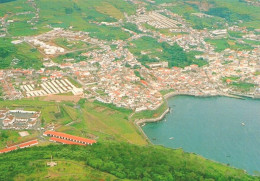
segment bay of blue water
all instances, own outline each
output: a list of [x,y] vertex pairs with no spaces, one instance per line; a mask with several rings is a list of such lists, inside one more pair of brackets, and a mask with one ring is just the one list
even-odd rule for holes
[[[179,96],[169,98],[168,102],[171,112],[167,114],[163,121],[155,123],[149,123],[142,127],[144,131],[153,143],[162,145],[173,148],[183,148],[184,151],[196,153],[206,158],[230,165],[234,167],[243,169],[252,174],[256,171],[260,172],[260,100],[250,99],[243,100],[226,97],[207,97]],[[246,124],[243,127],[242,123]],[[168,139],[172,137],[174,139]]]

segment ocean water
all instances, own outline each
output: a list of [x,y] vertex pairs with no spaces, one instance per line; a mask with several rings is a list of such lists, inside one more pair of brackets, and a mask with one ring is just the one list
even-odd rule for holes
[[256,171],[260,172],[260,100],[250,99],[246,99],[244,100],[226,97],[204,97],[182,96],[177,96],[169,99],[168,103],[171,109],[171,112],[167,114],[164,120],[156,123],[148,123],[144,126],[142,128],[147,135],[154,144],[158,144],[173,148],[183,148],[184,151],[196,153],[206,158],[230,165],[234,167],[243,169],[252,174]]

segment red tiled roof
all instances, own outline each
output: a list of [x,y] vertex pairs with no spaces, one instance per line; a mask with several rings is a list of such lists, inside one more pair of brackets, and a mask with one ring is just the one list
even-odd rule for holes
[[78,145],[84,145],[85,147],[85,144],[81,143],[79,143],[71,141],[58,138],[54,137],[52,137],[51,136],[50,141],[53,141],[65,144]]
[[10,147],[0,150],[0,153],[4,153],[8,152],[19,149],[15,146],[11,146],[13,147]]
[[26,146],[31,146],[37,144],[38,144],[38,140],[31,140],[33,141],[26,142],[19,145],[17,145],[21,148],[28,147]]
[[58,132],[52,131],[47,131],[43,133],[45,134],[43,135],[48,135],[48,134],[52,136],[52,135],[54,136],[58,136],[64,138],[66,138],[78,141],[89,143],[89,144],[96,143],[96,140],[93,140],[89,139],[76,136],[67,134],[65,133]]

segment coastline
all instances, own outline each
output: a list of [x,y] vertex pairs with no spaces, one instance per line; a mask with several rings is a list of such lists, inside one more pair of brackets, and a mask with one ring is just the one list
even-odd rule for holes
[[[252,98],[253,99],[260,99],[257,97],[247,95],[229,94],[223,94],[205,95],[199,95],[182,92],[171,92],[169,93],[168,93],[163,96],[164,100],[158,107],[160,107],[163,103],[168,101],[169,98],[176,96],[180,96],[180,95],[184,96],[184,95],[188,96],[203,97],[214,97],[221,96],[233,98],[238,99]],[[170,112],[170,108],[168,105],[167,108],[159,117],[154,118],[150,118],[138,119],[134,120],[134,124],[144,137],[147,141],[148,143],[153,144],[147,135],[146,135],[141,126],[141,124],[157,122],[162,121],[166,115],[166,114]]]

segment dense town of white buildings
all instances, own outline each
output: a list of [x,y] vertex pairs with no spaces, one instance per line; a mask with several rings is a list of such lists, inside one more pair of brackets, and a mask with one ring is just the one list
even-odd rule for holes
[[[138,111],[150,109],[156,109],[164,100],[161,90],[174,90],[176,93],[200,96],[227,95],[242,94],[247,96],[258,97],[260,94],[260,78],[259,74],[260,46],[254,46],[252,50],[238,50],[226,49],[220,52],[216,52],[214,47],[205,41],[206,38],[214,39],[228,37],[228,30],[236,31],[244,33],[243,39],[255,40],[259,41],[259,36],[240,28],[236,26],[226,27],[222,29],[210,31],[206,29],[202,30],[193,29],[182,17],[167,10],[153,11],[146,12],[146,8],[140,7],[137,11],[136,15],[126,17],[128,22],[136,24],[139,29],[144,33],[138,34],[124,28],[121,28],[125,31],[131,32],[132,37],[125,41],[121,40],[107,41],[91,38],[87,32],[67,30],[60,28],[55,28],[51,31],[40,35],[28,37],[23,37],[14,41],[13,44],[25,42],[36,48],[45,56],[44,63],[44,68],[37,70],[10,69],[6,70],[0,70],[0,83],[3,93],[2,98],[11,100],[25,98],[43,96],[66,93],[71,91],[75,95],[80,95],[85,98],[92,100],[97,100],[106,103],[112,103],[120,107],[125,107]],[[126,46],[134,40],[145,36],[149,36],[154,38],[161,42],[163,41],[172,44],[176,43],[186,51],[199,51],[204,53],[195,57],[209,62],[204,66],[191,65],[184,68],[173,67],[167,68],[168,63],[164,61],[149,64],[150,68],[142,65]],[[86,43],[96,48],[91,49],[87,48],[81,48],[73,50],[64,48],[54,44],[53,40],[60,37],[73,41],[77,41]],[[62,63],[54,62],[53,58],[63,54],[79,51],[84,51],[80,55],[84,59],[76,62],[74,58],[63,59]],[[170,32],[178,32],[181,34],[173,35],[166,35],[154,30],[145,28],[144,22],[158,29],[169,29]],[[254,85],[248,90],[242,91],[238,88],[230,85],[235,82],[246,82]],[[82,89],[73,84],[69,79],[77,82],[82,85]],[[142,78],[135,74],[135,66],[139,66],[138,70]],[[206,15],[200,14],[194,16],[203,17]],[[113,50],[110,45],[117,46]],[[232,80],[233,76],[237,80]]]

